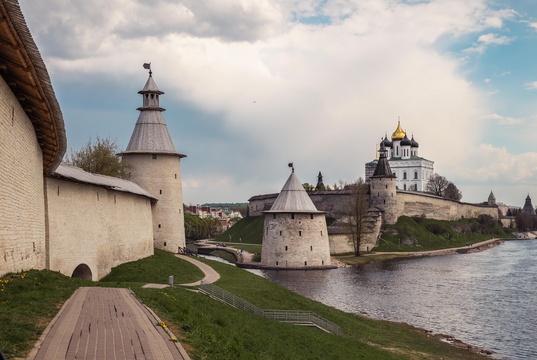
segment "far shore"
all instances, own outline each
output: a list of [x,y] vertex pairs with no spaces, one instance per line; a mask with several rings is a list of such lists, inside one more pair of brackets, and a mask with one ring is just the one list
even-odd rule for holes
[[364,265],[372,262],[383,261],[407,258],[413,258],[450,255],[475,253],[487,250],[497,246],[507,241],[516,240],[532,240],[536,239],[533,233],[529,236],[525,233],[516,233],[514,234],[521,237],[514,238],[494,238],[465,246],[461,247],[424,251],[390,252],[376,252],[374,251],[357,257],[353,254],[347,255],[337,255],[332,257],[333,264],[339,267],[354,266]]

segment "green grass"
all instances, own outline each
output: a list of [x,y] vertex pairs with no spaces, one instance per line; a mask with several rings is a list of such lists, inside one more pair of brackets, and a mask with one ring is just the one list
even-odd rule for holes
[[166,284],[170,275],[174,275],[174,283],[178,284],[194,282],[204,277],[203,272],[196,266],[186,261],[179,260],[172,254],[155,248],[155,255],[143,259],[138,261],[126,263],[113,268],[111,273],[101,280],[103,282],[132,282],[149,283]]
[[80,286],[91,286],[95,283],[78,279],[68,278],[56,272],[31,270],[18,274],[8,274],[0,279],[0,348],[8,359],[15,358],[24,358],[31,349],[50,321],[56,314],[65,300]]
[[414,217],[408,217],[404,216],[399,218],[395,225],[389,225],[385,227],[378,246],[372,250],[376,252],[395,251],[421,251],[434,250],[464,246],[470,243],[474,243],[493,238],[512,237],[512,234],[508,232],[496,221],[485,217],[481,217],[477,219],[464,219],[457,221],[444,221]]
[[254,217],[248,217],[244,218],[239,221],[234,225],[216,238],[215,241],[220,242],[241,242],[251,244],[262,244],[262,236],[263,232],[264,216],[258,216]]
[[[1,279],[9,280],[6,284],[2,281],[4,291],[0,291],[0,345],[8,357],[24,357],[62,304],[77,287],[91,285],[118,287],[130,287],[141,300],[155,311],[168,325],[194,359],[412,359],[484,359],[479,356],[451,346],[430,337],[422,331],[406,325],[374,320],[348,314],[303,297],[267,280],[235,267],[204,259],[200,259],[215,268],[222,276],[216,284],[264,309],[293,309],[313,311],[342,327],[347,336],[338,336],[326,333],[317,329],[290,325],[269,320],[238,310],[206,296],[180,287],[161,289],[143,289],[140,274],[129,270],[123,265],[115,269],[107,282],[92,283],[70,278],[49,271],[29,271],[23,275],[9,275]],[[156,250],[154,256],[127,265],[134,269],[146,269],[146,277],[152,281],[163,276],[162,269],[154,263],[165,263],[169,268],[185,269],[185,261]]]

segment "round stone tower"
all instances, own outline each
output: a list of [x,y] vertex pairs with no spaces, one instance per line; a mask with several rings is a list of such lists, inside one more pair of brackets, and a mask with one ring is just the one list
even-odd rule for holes
[[293,168],[292,172],[270,210],[265,213],[261,266],[268,268],[303,269],[310,268],[332,268],[330,261],[330,252],[325,213],[317,210],[295,173]]
[[[129,143],[125,151],[121,153],[122,161],[130,167],[130,179],[139,185],[158,199],[152,207],[154,247],[170,252],[178,252],[179,247],[185,247],[185,237],[180,159],[186,156],[176,151],[162,114],[165,110],[159,106],[159,97],[165,93],[160,91],[152,77],[152,71],[150,70],[148,79],[143,89],[138,92],[143,98],[143,106],[137,109],[140,113]],[[144,64],[144,68],[150,68],[148,64]]]
[[386,150],[384,142],[380,142],[379,159],[373,175],[370,178],[370,207],[377,208],[382,211],[385,223],[390,224],[396,224],[398,217],[396,191],[396,177],[392,172],[386,156]]

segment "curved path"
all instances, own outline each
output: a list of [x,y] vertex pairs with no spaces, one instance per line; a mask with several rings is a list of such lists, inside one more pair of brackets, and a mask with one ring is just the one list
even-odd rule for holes
[[189,262],[193,264],[199,268],[203,272],[205,276],[202,280],[195,282],[187,284],[179,284],[185,286],[196,286],[200,285],[202,281],[205,283],[213,283],[220,279],[220,274],[213,269],[213,268],[208,265],[189,256],[176,254],[175,256],[181,259]]

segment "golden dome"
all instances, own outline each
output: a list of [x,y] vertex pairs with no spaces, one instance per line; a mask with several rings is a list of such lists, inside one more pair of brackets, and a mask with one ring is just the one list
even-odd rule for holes
[[400,121],[398,121],[398,125],[396,130],[395,131],[392,135],[392,141],[394,141],[401,140],[405,138],[406,134],[402,129],[400,125]]

